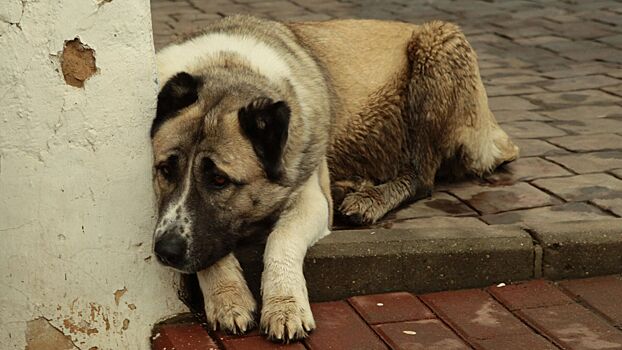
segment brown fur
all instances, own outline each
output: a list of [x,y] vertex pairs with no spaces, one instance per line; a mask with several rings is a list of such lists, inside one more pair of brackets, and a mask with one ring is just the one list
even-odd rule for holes
[[[490,171],[503,162],[515,159],[519,151],[498,126],[487,106],[487,98],[480,77],[475,53],[457,26],[442,22],[432,22],[419,26],[394,22],[345,20],[320,23],[292,24],[292,28],[312,50],[328,70],[338,97],[336,128],[327,156],[333,184],[333,194],[340,212],[356,223],[366,224],[374,222],[401,203],[429,194],[433,187],[435,177],[442,164],[453,164],[452,172],[482,174]],[[501,150],[485,164],[476,164],[481,155],[477,152],[486,145],[478,145],[487,137],[496,137],[493,144]]]

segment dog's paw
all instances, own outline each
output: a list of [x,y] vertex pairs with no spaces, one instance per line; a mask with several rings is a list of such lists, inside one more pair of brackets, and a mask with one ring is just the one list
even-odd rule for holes
[[268,297],[264,299],[264,304],[262,308],[260,326],[263,333],[267,335],[269,340],[281,342],[288,342],[305,338],[309,332],[315,329],[315,322],[310,307],[309,303],[304,297],[302,301],[293,296],[277,296],[273,297]]
[[209,295],[205,295],[205,311],[208,324],[215,330],[219,329],[231,334],[243,334],[253,329],[256,325],[255,320],[256,303],[248,287],[236,285],[221,286],[212,290]]
[[378,200],[372,191],[362,191],[360,192],[354,192],[346,195],[338,210],[350,223],[358,225],[369,225],[374,223],[384,215],[384,213],[381,209]]

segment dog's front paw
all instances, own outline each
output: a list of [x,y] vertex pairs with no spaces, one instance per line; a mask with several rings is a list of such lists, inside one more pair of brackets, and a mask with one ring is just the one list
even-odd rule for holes
[[360,225],[369,225],[374,223],[384,215],[384,213],[379,203],[380,199],[376,197],[374,191],[370,190],[365,191],[349,193],[345,197],[339,208],[340,214],[353,224]]
[[268,339],[275,341],[287,342],[300,339],[305,338],[309,332],[315,329],[315,322],[310,307],[309,302],[304,298],[300,299],[293,296],[274,296],[264,298],[264,304],[262,308],[260,326],[263,333],[267,335]]
[[246,285],[242,286],[236,283],[226,286],[223,285],[211,290],[209,295],[205,295],[205,310],[207,321],[215,330],[219,328],[224,331],[231,334],[243,334],[255,327],[255,319],[256,303],[250,291]]

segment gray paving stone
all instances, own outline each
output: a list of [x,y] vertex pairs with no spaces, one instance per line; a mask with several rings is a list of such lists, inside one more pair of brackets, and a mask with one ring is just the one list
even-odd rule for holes
[[622,148],[622,136],[615,134],[593,134],[589,135],[576,135],[551,138],[546,141],[575,152],[587,152],[592,151],[620,149]]
[[548,90],[558,92],[582,90],[605,87],[619,84],[620,80],[603,75],[590,75],[586,76],[557,79],[541,83],[541,86]]
[[495,97],[489,98],[489,105],[493,111],[502,110],[529,110],[536,109],[537,106],[524,99],[520,97],[514,96],[507,96],[503,97]]
[[558,165],[538,157],[523,157],[496,170],[493,174],[488,176],[486,179],[495,185],[510,185],[520,181],[529,181],[540,178],[568,176],[573,174]]
[[520,157],[545,156],[549,155],[566,154],[569,152],[545,141],[537,139],[514,139],[515,144],[520,148]]
[[444,216],[458,216],[473,215],[478,214],[456,198],[445,192],[434,192],[431,198],[420,200],[403,208],[396,212],[390,213],[386,218],[390,220],[399,220],[425,217]]
[[602,90],[615,95],[620,96],[622,97],[622,84],[618,84],[620,85],[611,86],[602,88]]
[[530,111],[520,111],[502,110],[494,112],[495,117],[498,122],[502,122],[525,121],[549,121],[554,119],[544,115],[540,112]]
[[611,212],[616,215],[620,217],[622,217],[622,198],[613,198],[609,199],[596,199],[592,200],[592,203],[603,209]]
[[565,222],[570,221],[585,221],[600,220],[612,217],[595,206],[580,202],[557,205],[523,210],[510,211],[503,213],[482,216],[482,220],[492,225],[505,224],[523,224],[528,226],[539,223]]
[[622,122],[621,120],[606,118],[602,118],[598,119],[593,119],[578,121],[579,120],[556,121],[549,123],[552,125],[560,129],[565,130],[571,133],[580,134],[603,134],[622,131]]
[[[602,172],[615,169],[622,168],[622,150],[613,150],[611,151],[603,151],[587,153],[552,156],[546,157],[580,174]],[[618,144],[618,148],[622,145]]]
[[452,193],[475,209],[484,214],[489,214],[513,210],[544,206],[556,204],[560,202],[549,195],[530,185],[524,182],[520,182],[515,184],[506,186],[496,186],[492,185],[486,186],[474,186],[451,190]]
[[562,136],[567,134],[566,132],[542,122],[534,121],[515,121],[517,122],[503,123],[501,124],[502,128],[511,136],[517,138],[540,138]]
[[618,105],[596,106],[591,106],[580,106],[541,112],[545,115],[557,120],[578,120],[609,117],[622,117],[622,106]]
[[538,105],[548,108],[560,108],[572,106],[585,105],[592,104],[617,103],[619,102],[619,98],[610,94],[597,90],[580,90],[582,91],[563,92],[559,92],[525,95],[523,97]]
[[587,174],[568,177],[564,177],[545,179],[540,179],[533,182],[535,186],[542,188],[562,198],[567,201],[584,201],[599,198],[605,198],[605,199],[622,197],[622,180],[616,178],[607,174],[597,173],[599,174]]

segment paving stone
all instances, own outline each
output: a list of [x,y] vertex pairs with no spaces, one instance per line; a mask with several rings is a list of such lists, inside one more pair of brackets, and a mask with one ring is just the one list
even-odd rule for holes
[[554,119],[543,115],[539,112],[529,111],[495,111],[494,115],[497,121],[501,123],[504,123],[516,121],[549,121]]
[[389,221],[385,223],[381,223],[377,226],[384,228],[391,229],[431,228],[438,229],[446,228],[463,227],[471,228],[486,227],[487,225],[482,221],[474,217],[431,217],[429,218],[424,218],[410,219],[399,221]]
[[493,111],[502,110],[530,110],[539,108],[537,106],[524,99],[520,97],[514,96],[505,96],[503,97],[495,97],[489,98],[489,103],[490,107]]
[[515,144],[519,147],[520,151],[520,157],[545,156],[550,155],[565,154],[569,152],[545,141],[536,139],[514,139]]
[[520,223],[528,225],[545,222],[554,222],[602,220],[611,216],[594,206],[584,203],[577,202],[524,210],[516,210],[503,213],[488,215],[483,215],[481,219],[491,225],[508,224],[516,224]]
[[476,289],[449,292],[440,292],[419,296],[429,307],[455,330],[468,339],[490,339],[515,334],[526,334],[531,333],[527,327],[484,291]]
[[524,158],[520,158],[499,168],[491,175],[485,178],[494,185],[510,185],[520,181],[529,181],[540,178],[556,177],[561,176],[568,176],[573,174],[558,165],[538,157],[528,157]]
[[618,216],[622,217],[622,198],[612,198],[610,199],[595,199],[591,201],[593,204]]
[[219,348],[215,342],[211,339],[206,330],[202,328],[199,324],[173,324],[169,325],[164,325],[159,327],[154,337],[152,337],[153,341],[152,345],[154,350],[165,350],[169,349],[184,350],[218,350]]
[[373,327],[380,337],[394,350],[466,350],[471,348],[439,320],[431,319],[426,320],[385,324],[377,325]]
[[622,116],[622,106],[616,105],[611,105],[609,106],[582,106],[542,112],[545,115],[557,120],[578,120],[609,117],[618,117]]
[[598,198],[616,198],[622,195],[622,180],[616,178],[610,175],[599,173],[549,179],[542,179],[534,181],[533,184],[539,187],[547,190],[568,201],[583,201]]
[[617,131],[622,130],[622,120],[606,118],[601,118],[599,119],[594,119],[579,121],[575,120],[571,121],[555,121],[550,124],[560,129],[565,130],[571,133],[582,134],[597,134],[610,133],[613,131]]
[[444,216],[457,216],[474,215],[478,214],[456,198],[445,192],[434,192],[431,198],[420,200],[394,213],[389,214],[387,218],[391,220],[395,219],[399,220],[425,217]]
[[550,281],[538,280],[506,285],[502,287],[492,286],[486,290],[511,311],[534,308],[562,305],[574,303],[572,299]]
[[547,340],[539,335],[535,334],[528,335],[530,336],[518,335],[509,335],[502,338],[486,339],[477,341],[477,349],[490,350],[523,350],[527,349],[540,350],[556,350],[560,349]]
[[265,337],[261,336],[253,336],[251,337],[233,338],[224,341],[223,345],[225,350],[294,350],[304,350],[306,349],[303,344],[299,343],[283,344],[278,344],[268,341]]
[[366,323],[371,325],[383,323],[388,323],[421,320],[435,318],[434,314],[416,297],[410,293],[404,292],[396,292],[392,293],[388,293],[353,297],[348,299],[351,306],[359,313]]
[[580,90],[582,91],[560,92],[545,93],[525,95],[524,97],[533,103],[548,108],[560,108],[572,106],[605,103],[619,103],[619,98],[610,94],[597,90]]
[[548,205],[556,204],[560,202],[549,195],[526,183],[521,182],[508,186],[488,186],[470,187],[461,189],[457,189],[451,192],[479,211],[484,214],[489,214],[519,209],[538,207]]
[[489,97],[493,97],[508,96],[525,94],[536,93],[544,92],[545,90],[539,87],[534,85],[524,84],[515,84],[511,85],[505,85],[487,86],[486,90]]
[[[617,70],[617,66],[609,63],[601,62],[583,62],[579,63],[575,63],[571,64],[566,67],[554,67],[554,70],[545,70],[541,73],[543,77],[558,78],[564,78],[581,76],[595,74],[605,74],[611,76],[611,72]],[[571,49],[576,46],[576,42],[570,41],[561,44],[568,45]],[[588,51],[598,51],[598,48],[594,49],[592,48]]]
[[611,151],[604,151],[576,154],[572,154],[552,156],[546,157],[549,159],[570,169],[579,174],[602,172],[615,169],[622,168],[622,150],[613,150]]
[[622,84],[618,84],[620,85],[611,86],[602,88],[602,90],[615,95],[620,96],[622,97]]
[[620,80],[603,75],[588,75],[590,76],[573,77],[553,80],[542,83],[541,86],[548,90],[559,92],[590,89],[620,84]]
[[316,322],[317,328],[304,342],[310,350],[327,350],[356,349],[365,350],[388,349],[378,337],[346,302],[340,301],[334,302],[315,303],[311,306]]
[[562,281],[559,285],[571,293],[574,297],[579,299],[590,307],[596,310],[609,319],[609,321],[619,328],[622,327],[622,304],[614,301],[622,300],[622,279],[618,276],[604,276],[591,278]]
[[573,135],[547,139],[547,141],[564,148],[576,152],[582,152],[606,150],[621,149],[622,147],[622,136],[615,134],[593,134],[589,135]]
[[534,121],[515,121],[517,122],[502,123],[501,126],[510,136],[518,138],[539,138],[561,136],[566,135],[566,132],[542,122]]
[[518,44],[529,46],[535,46],[539,45],[545,47],[549,44],[559,42],[566,42],[569,40],[563,37],[550,35],[546,35],[542,36],[538,36],[527,38],[519,38],[515,40]]
[[569,304],[567,305],[553,306],[534,309],[525,309],[516,312],[533,326],[560,345],[564,348],[576,350],[611,349],[617,349],[622,348],[622,332],[607,323],[578,304]]

